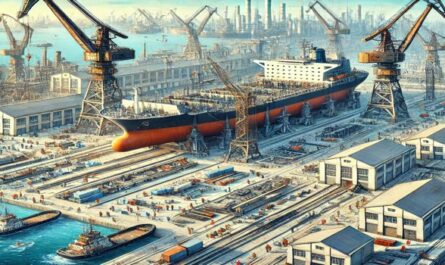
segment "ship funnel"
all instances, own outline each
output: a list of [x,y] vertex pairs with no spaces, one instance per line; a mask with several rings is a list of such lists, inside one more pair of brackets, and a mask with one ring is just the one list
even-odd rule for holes
[[319,63],[326,63],[326,54],[324,49],[319,48],[317,49],[316,50],[316,62]]

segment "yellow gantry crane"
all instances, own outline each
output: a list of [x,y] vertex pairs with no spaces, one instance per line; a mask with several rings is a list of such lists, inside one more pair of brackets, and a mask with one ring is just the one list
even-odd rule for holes
[[[84,60],[91,62],[89,71],[91,76],[83,102],[78,125],[85,123],[91,123],[97,128],[96,132],[101,135],[104,131],[105,119],[100,112],[104,109],[116,109],[120,108],[122,99],[122,93],[114,76],[117,71],[113,62],[118,61],[135,59],[135,51],[132,49],[119,47],[111,40],[116,37],[127,38],[127,36],[119,32],[101,21],[97,18],[76,0],[67,0],[85,16],[96,25],[96,35],[92,38],[88,37],[58,5],[52,0],[43,0],[74,39],[84,51]],[[24,0],[22,7],[18,15],[19,18],[26,16],[31,9],[40,0]]]
[[[344,56],[341,41],[340,35],[346,35],[350,34],[350,30],[348,26],[335,15],[332,11],[319,1],[317,0],[309,5],[309,9],[305,12],[309,12],[312,10],[315,15],[324,28],[327,35],[328,36],[329,46],[327,50],[328,52],[328,57],[335,60],[340,59]],[[328,23],[327,19],[324,18],[317,9],[317,5],[321,7],[333,20],[333,24]]]
[[379,41],[379,45],[375,50],[367,52],[360,52],[359,57],[359,63],[370,63],[375,64],[375,68],[374,73],[376,77],[370,101],[363,116],[366,118],[389,118],[393,123],[410,117],[399,82],[400,71],[399,64],[405,60],[405,53],[410,46],[431,10],[436,10],[439,14],[445,18],[445,8],[441,0],[423,0],[428,5],[415,22],[406,36],[400,43],[393,40],[390,31],[391,29],[398,20],[422,0],[413,0],[412,0],[386,23],[368,36],[363,41],[375,40]]
[[247,162],[252,159],[256,158],[260,156],[258,145],[255,136],[251,133],[249,121],[249,109],[254,103],[254,98],[250,91],[240,87],[231,82],[229,77],[225,70],[217,63],[210,58],[207,58],[214,72],[224,84],[226,88],[235,98],[236,119],[235,130],[235,139],[231,140],[229,152],[226,157],[226,161],[232,160],[237,160],[243,162]]
[[[26,76],[25,72],[23,56],[32,36],[33,30],[31,27],[21,22],[9,15],[5,14],[0,14],[0,21],[3,25],[4,29],[9,41],[10,49],[4,49],[0,51],[0,55],[9,56],[10,58],[9,64],[8,75],[6,76],[5,83],[12,84],[25,80]],[[20,42],[15,38],[13,34],[11,29],[8,24],[7,19],[11,19],[20,25],[24,30],[24,34]]]

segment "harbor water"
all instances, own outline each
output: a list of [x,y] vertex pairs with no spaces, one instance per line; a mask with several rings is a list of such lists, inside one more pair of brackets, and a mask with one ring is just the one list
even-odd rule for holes
[[[30,66],[34,65],[41,60],[43,49],[35,46],[49,41],[54,46],[48,49],[48,56],[49,60],[53,61],[55,51],[61,51],[63,57],[67,60],[78,64],[82,66],[88,65],[82,60],[83,56],[83,51],[65,29],[61,27],[55,28],[40,28],[35,31],[27,48],[25,54],[31,54]],[[147,35],[124,32],[128,35],[128,39],[124,39],[118,38],[114,40],[119,46],[131,48],[135,49],[136,58],[140,58],[143,53],[144,42],[146,44],[147,54],[155,53],[164,50],[175,52],[181,52],[187,43],[187,35],[177,35],[159,33]],[[214,38],[209,38],[201,37],[201,44],[210,48],[216,43],[225,44],[230,44],[235,40],[230,40]],[[9,49],[9,44],[5,33],[0,31],[0,35],[5,37],[0,37],[0,49]],[[9,56],[0,56],[0,65],[7,65],[9,60]],[[91,28],[86,30],[88,36],[94,35],[94,30]],[[22,32],[14,32],[18,40],[23,34]],[[133,62],[129,59],[128,61],[118,62],[118,64],[128,64]]]
[[[60,257],[56,254],[56,250],[65,247],[76,239],[81,232],[86,228],[86,224],[78,221],[67,218],[62,216],[57,220],[28,229],[19,232],[11,235],[4,236],[0,236],[0,265],[15,265],[66,264],[77,264],[88,265],[99,264],[117,257],[122,254],[135,249],[154,240],[153,238],[148,238],[116,249],[96,258],[78,261],[73,261]],[[2,203],[0,206],[1,211],[4,211],[4,207],[7,207],[8,212],[12,213],[21,218],[37,213],[36,211],[8,204]],[[93,227],[105,235],[117,232],[117,230],[98,226]]]

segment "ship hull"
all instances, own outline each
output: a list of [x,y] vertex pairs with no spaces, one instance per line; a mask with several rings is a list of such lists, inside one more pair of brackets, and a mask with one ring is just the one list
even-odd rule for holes
[[[112,144],[113,150],[120,152],[128,151],[140,148],[174,142],[181,142],[186,140],[195,125],[200,133],[204,136],[214,136],[219,135],[223,131],[226,120],[229,120],[230,126],[234,129],[236,115],[235,111],[224,112],[221,111],[217,112],[208,112],[196,114],[179,114],[174,116],[156,117],[152,117],[144,119],[121,119],[107,118],[124,130],[124,134],[114,140]],[[309,92],[273,101],[266,104],[257,105],[249,109],[249,121],[251,125],[261,126],[265,124],[266,112],[269,112],[270,121],[273,122],[279,118],[285,108],[289,115],[296,116],[300,114],[305,102],[309,102],[311,109],[319,109],[326,103],[329,97],[337,102],[345,100],[355,89],[355,88],[365,80],[367,76],[362,78],[358,78],[352,82]]]
[[132,238],[132,239],[119,244],[115,243],[110,247],[105,249],[103,249],[97,252],[82,255],[80,254],[76,255],[68,252],[67,253],[65,248],[57,250],[57,255],[68,259],[75,260],[86,259],[96,257],[115,249],[129,244],[147,237],[151,235],[155,232],[156,228],[156,226],[152,225],[140,224],[142,225],[138,225],[125,229],[113,234],[107,236],[108,238],[112,238],[119,235],[130,232],[139,228],[143,227],[148,228],[147,232],[144,235],[137,237]]
[[26,224],[23,226],[19,228],[13,230],[2,232],[0,232],[0,236],[8,235],[13,234],[32,227],[46,223],[50,222],[60,217],[61,213],[60,211],[45,211],[30,216],[22,219],[23,220],[28,220],[32,218],[36,218],[40,216],[46,215],[47,214],[52,216],[39,222],[34,223],[30,224]]

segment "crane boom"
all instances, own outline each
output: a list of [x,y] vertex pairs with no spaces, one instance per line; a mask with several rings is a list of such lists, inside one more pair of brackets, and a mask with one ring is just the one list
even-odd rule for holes
[[3,19],[2,22],[6,33],[8,37],[11,49],[15,49],[17,45],[17,42],[6,20]]
[[184,22],[187,24],[188,24],[192,22],[197,16],[200,16],[198,15],[210,6],[207,5],[202,6],[200,9],[199,9]]
[[214,72],[224,84],[228,90],[232,93],[233,96],[238,97],[244,97],[246,93],[238,86],[232,83],[226,71],[217,63],[209,57],[207,57],[207,59],[212,67],[212,68]]
[[389,29],[406,13],[415,5],[421,0],[410,0],[412,1],[390,18],[389,22],[385,24],[366,37],[365,37],[364,41],[369,41],[380,35],[385,31]]
[[199,28],[197,29],[197,33],[198,35],[201,34],[209,20],[212,16],[217,10],[217,8],[213,8],[213,10],[211,7],[207,7],[208,12],[206,16],[201,22]]
[[426,18],[432,9],[432,5],[428,5],[427,7],[422,14],[417,20],[415,24],[413,26],[410,31],[400,45],[398,49],[400,53],[405,53],[405,52],[409,47],[423,24]]

